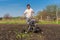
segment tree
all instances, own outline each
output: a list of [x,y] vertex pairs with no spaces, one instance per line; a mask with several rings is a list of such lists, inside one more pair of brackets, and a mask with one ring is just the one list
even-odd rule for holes
[[[37,15],[37,18],[40,19],[42,15],[42,19],[44,19],[45,21],[46,17],[49,17],[49,19],[54,20],[56,20],[58,16],[59,18],[60,16],[60,7],[56,5],[49,5],[44,9],[42,10],[44,11],[39,11]],[[57,10],[57,8],[58,8],[58,9]]]
[[58,16],[60,19],[60,6],[58,9]]
[[40,19],[41,19],[41,15],[42,17],[42,19],[45,20],[47,16],[47,14],[46,10],[42,10],[44,11],[39,11],[37,15],[37,18]]
[[8,13],[4,15],[4,19],[10,19],[11,17],[9,13]]
[[48,14],[48,17],[49,15],[51,19],[55,19],[56,17],[56,10],[57,6],[55,5],[50,5],[46,7],[46,10]]

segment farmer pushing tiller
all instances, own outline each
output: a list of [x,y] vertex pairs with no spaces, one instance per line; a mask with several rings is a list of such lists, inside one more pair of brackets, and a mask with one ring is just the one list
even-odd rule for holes
[[27,24],[29,24],[29,22],[33,16],[34,12],[32,8],[29,7],[31,7],[30,4],[27,4],[27,8],[24,13],[24,15],[26,18]]
[[33,18],[34,12],[30,5],[31,4],[27,4],[27,8],[24,13],[25,18],[26,16],[26,20],[28,27],[28,28],[27,32],[24,33],[27,33],[31,31],[35,28],[35,19]]

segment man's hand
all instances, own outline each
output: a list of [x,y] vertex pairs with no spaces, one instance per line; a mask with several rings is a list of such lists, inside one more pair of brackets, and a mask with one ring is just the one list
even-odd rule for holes
[[30,13],[35,13],[33,11]]

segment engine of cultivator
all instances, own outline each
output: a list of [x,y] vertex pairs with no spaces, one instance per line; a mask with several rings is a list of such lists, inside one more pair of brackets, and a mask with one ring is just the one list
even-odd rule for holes
[[41,28],[37,26],[36,21],[35,19],[31,19],[29,22],[27,30],[23,29],[22,33],[23,32],[27,33],[31,32],[36,33],[41,33],[43,31],[40,29]]

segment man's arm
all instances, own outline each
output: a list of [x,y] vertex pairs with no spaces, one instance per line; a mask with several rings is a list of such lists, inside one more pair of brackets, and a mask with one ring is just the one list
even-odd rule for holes
[[26,9],[24,12],[24,16],[25,16],[27,12],[26,13]]
[[32,15],[33,19],[34,17],[34,13],[35,13],[32,8],[32,13],[31,11]]
[[34,13],[34,11],[31,12]]
[[34,10],[32,8],[32,13],[34,13]]

